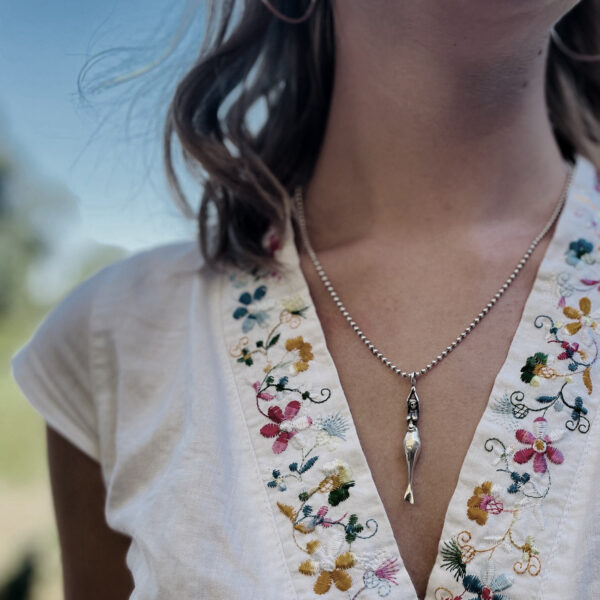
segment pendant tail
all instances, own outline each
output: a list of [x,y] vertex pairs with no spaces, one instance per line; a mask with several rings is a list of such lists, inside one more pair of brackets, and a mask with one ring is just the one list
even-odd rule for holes
[[410,504],[414,504],[414,497],[412,487],[412,482],[409,482],[409,483],[404,496],[404,500],[409,502]]

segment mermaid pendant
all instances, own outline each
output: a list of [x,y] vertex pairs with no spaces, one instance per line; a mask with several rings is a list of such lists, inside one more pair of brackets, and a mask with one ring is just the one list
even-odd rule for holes
[[407,429],[404,440],[404,449],[408,470],[408,485],[403,499],[414,505],[413,478],[413,474],[416,462],[420,451],[421,443],[417,426],[419,414],[419,399],[416,390],[416,379],[413,373],[411,380],[411,389],[407,399]]

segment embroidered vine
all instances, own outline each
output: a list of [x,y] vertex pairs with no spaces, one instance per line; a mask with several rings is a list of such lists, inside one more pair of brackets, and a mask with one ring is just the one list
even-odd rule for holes
[[[240,322],[242,336],[230,348],[230,353],[238,365],[252,373],[250,383],[257,413],[265,419],[256,434],[270,443],[273,460],[264,476],[266,488],[282,497],[274,501],[280,515],[289,523],[292,540],[299,552],[297,574],[316,578],[311,588],[318,595],[339,591],[352,593],[355,599],[371,590],[381,597],[386,596],[397,583],[395,576],[399,568],[397,557],[379,557],[379,564],[371,564],[364,553],[353,549],[356,543],[373,538],[379,529],[374,518],[361,519],[358,514],[349,510],[337,514],[339,509],[351,504],[352,489],[356,485],[350,465],[339,458],[330,457],[345,440],[351,423],[337,411],[325,412],[332,393],[329,387],[312,387],[305,375],[310,375],[312,363],[316,360],[311,341],[298,333],[310,310],[307,302],[297,294],[277,299],[270,292],[270,285],[256,275],[250,278],[242,276],[230,278],[234,289],[238,289],[231,319]],[[330,459],[323,463],[322,454]]]

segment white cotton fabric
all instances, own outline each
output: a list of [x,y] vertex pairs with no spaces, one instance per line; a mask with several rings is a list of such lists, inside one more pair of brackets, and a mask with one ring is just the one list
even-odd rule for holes
[[[52,427],[100,464],[107,491],[105,514],[109,526],[133,538],[126,558],[136,585],[131,600],[248,599],[271,600],[317,598],[315,583],[336,570],[351,587],[340,589],[332,578],[327,598],[416,600],[415,592],[401,560],[387,516],[361,448],[341,386],[300,269],[290,225],[278,251],[287,270],[258,277],[233,271],[212,272],[202,263],[195,240],[168,244],[138,252],[104,268],[72,290],[44,319],[31,338],[12,358],[12,374],[29,402]],[[426,599],[488,597],[483,587],[496,588],[494,598],[557,600],[600,597],[600,439],[598,362],[589,367],[595,387],[591,395],[577,372],[566,388],[569,401],[583,397],[591,430],[587,433],[570,432],[563,426],[570,409],[545,413],[549,424],[563,433],[557,445],[565,456],[563,464],[550,464],[553,485],[543,501],[527,501],[506,491],[509,482],[484,446],[489,438],[503,439],[514,451],[525,447],[514,438],[518,427],[532,432],[534,413],[516,420],[505,398],[515,390],[522,390],[530,406],[537,407],[535,397],[555,392],[556,380],[542,379],[536,388],[520,379],[526,359],[537,352],[549,353],[551,366],[562,373],[567,363],[557,357],[559,344],[547,344],[548,330],[532,325],[539,313],[567,322],[561,305],[575,306],[583,295],[600,307],[600,291],[580,281],[600,280],[599,232],[596,223],[600,209],[600,188],[593,164],[579,155],[569,196],[543,260],[511,346],[465,460],[447,515],[440,545],[469,529],[472,545],[481,548],[502,534],[513,513],[490,514],[483,527],[467,517],[467,502],[478,485],[493,480],[495,500],[511,506],[519,499],[519,518],[511,533],[521,544],[531,535],[542,566],[538,575],[516,573],[514,565],[524,555],[509,546],[465,562],[467,574],[478,578],[482,591],[464,588],[475,580],[455,579],[445,566],[441,551],[430,578]],[[348,498],[333,506],[326,490],[310,496],[313,508],[326,507],[332,520],[350,512],[377,525],[376,535],[347,544],[338,526],[322,526],[299,533],[278,505],[299,506],[298,493],[313,491],[328,476],[353,482]],[[261,428],[278,423],[266,413],[271,406],[285,408],[296,400],[300,408],[284,427],[296,428],[282,452],[273,451],[273,438],[261,434]],[[285,490],[278,488],[272,470],[289,473],[289,464],[313,443],[318,445],[318,458],[301,480],[289,476]],[[256,397],[270,367],[277,382],[285,375],[288,388],[304,391],[316,400],[325,388],[332,393],[325,403],[311,402],[294,391],[268,390],[263,398]],[[299,337],[312,346],[307,370],[298,370],[299,349],[285,350],[284,344]],[[251,365],[244,362],[243,347],[256,349],[276,325],[279,336],[266,354],[255,352]],[[578,262],[568,255],[569,244],[581,238],[593,241],[594,249]],[[598,335],[589,327],[576,339],[592,353]],[[540,490],[545,480],[509,455],[510,470],[530,472]],[[352,567],[336,568],[336,559],[347,552],[352,553]],[[245,292],[258,296],[249,305],[240,300]],[[307,552],[310,539],[320,543],[317,551]],[[309,524],[312,517],[299,515],[297,523]],[[294,320],[294,309],[305,308]]]

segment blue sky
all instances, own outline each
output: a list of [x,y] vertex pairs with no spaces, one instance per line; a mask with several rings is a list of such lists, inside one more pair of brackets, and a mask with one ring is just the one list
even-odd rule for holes
[[171,0],[167,3],[154,0],[138,0],[101,2],[86,0],[1,0],[0,5],[0,120],[16,150],[35,171],[46,178],[65,184],[77,199],[81,219],[73,224],[95,240],[134,250],[161,242],[194,235],[193,224],[186,224],[168,196],[162,173],[160,157],[160,117],[168,99],[168,91],[177,75],[199,48],[198,33],[202,20],[198,12],[197,26],[186,38],[172,66],[161,78],[148,82],[143,101],[138,104],[130,137],[124,136],[127,99],[114,92],[91,98],[92,105],[80,104],[77,93],[77,76],[86,59],[95,53],[120,46],[151,47],[136,66],[152,60],[166,49],[177,28],[185,0]]

